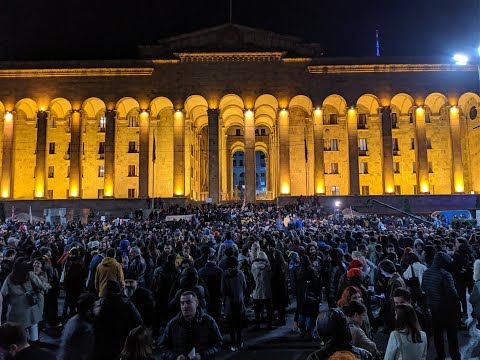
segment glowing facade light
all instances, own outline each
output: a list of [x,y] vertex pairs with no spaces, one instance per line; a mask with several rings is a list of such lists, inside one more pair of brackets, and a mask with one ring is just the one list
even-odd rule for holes
[[453,56],[453,60],[454,60],[456,65],[467,65],[467,64],[469,60],[468,56],[465,56],[467,55],[457,53]]
[[281,193],[282,195],[286,195],[290,193],[290,188],[289,184],[285,183],[283,183],[281,189]]
[[13,119],[13,113],[9,111],[8,110],[5,114],[4,120],[5,119],[7,121],[12,121]]

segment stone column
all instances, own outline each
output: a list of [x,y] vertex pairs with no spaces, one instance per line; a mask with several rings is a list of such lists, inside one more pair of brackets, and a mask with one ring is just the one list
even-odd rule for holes
[[179,197],[185,197],[185,115],[183,111],[177,110],[174,114],[174,127],[173,131],[174,137],[174,187],[173,192],[174,196]]
[[208,149],[209,153],[208,162],[208,181],[209,197],[212,199],[213,203],[217,203],[220,201],[219,160],[219,109],[207,109],[208,119]]
[[280,185],[279,194],[282,195],[290,195],[291,193],[290,161],[289,123],[289,113],[287,109],[282,109],[278,115],[278,122],[279,144],[279,187]]
[[36,154],[35,177],[35,183],[34,188],[35,194],[35,198],[44,198],[46,190],[46,151],[47,129],[47,121],[48,113],[45,111],[37,111],[37,125]]
[[416,152],[416,158],[417,188],[420,193],[429,194],[429,171],[428,166],[427,143],[426,131],[425,114],[425,109],[422,107],[417,107],[415,111],[415,124],[416,142],[415,146]]
[[149,172],[149,162],[150,144],[149,129],[150,117],[148,111],[142,111],[139,116],[139,181],[139,198],[148,198]]
[[106,122],[105,127],[105,157],[104,180],[104,197],[114,197],[115,181],[115,150],[116,114],[115,110],[107,110],[105,113]]
[[81,135],[81,114],[79,110],[72,110],[70,117],[71,136],[70,157],[70,174],[69,193],[69,197],[75,198],[81,197],[81,176],[82,178],[81,169],[82,163],[83,151]]
[[359,166],[358,162],[359,150],[358,140],[357,123],[357,110],[353,107],[347,110],[347,121],[348,143],[348,150],[349,172],[349,195],[360,195],[359,174]]
[[383,190],[385,194],[393,194],[395,191],[394,179],[393,158],[393,150],[392,129],[391,108],[388,106],[380,108],[381,115],[382,133],[382,140],[383,164]]
[[12,188],[13,183],[12,174],[13,147],[14,129],[14,114],[11,112],[6,112],[4,116],[3,146],[2,168],[1,189],[1,198],[8,198],[12,197],[13,193]]
[[464,171],[462,159],[461,144],[460,119],[459,108],[455,106],[450,108],[449,116],[450,130],[452,153],[452,160],[453,182],[453,192],[458,193],[462,193],[465,191],[464,186]]
[[256,178],[255,155],[255,116],[254,111],[250,110],[246,110],[244,117],[244,122],[245,126],[244,137],[245,146],[244,157],[245,183],[245,198],[247,203],[254,203],[256,200],[256,184],[255,182]]
[[314,143],[314,187],[316,195],[325,195],[326,192],[325,185],[324,152],[323,125],[322,113],[322,109],[315,109],[313,112]]

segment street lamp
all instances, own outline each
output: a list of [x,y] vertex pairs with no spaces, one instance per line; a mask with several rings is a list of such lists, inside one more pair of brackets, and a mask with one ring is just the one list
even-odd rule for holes
[[[463,54],[458,53],[453,56],[453,60],[454,60],[456,65],[467,65],[467,64],[469,60],[468,56]],[[479,50],[480,52],[480,47]]]

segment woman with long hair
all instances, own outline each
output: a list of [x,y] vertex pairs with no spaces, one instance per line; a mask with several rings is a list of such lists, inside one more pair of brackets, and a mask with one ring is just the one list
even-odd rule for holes
[[4,282],[1,291],[4,301],[3,306],[10,306],[10,311],[6,321],[22,324],[28,330],[29,340],[35,342],[39,340],[38,329],[38,323],[43,319],[43,310],[44,298],[43,293],[50,288],[49,284],[42,281],[33,271],[29,271],[28,264],[25,258],[21,257],[15,260],[12,271],[7,277]]
[[396,318],[395,325],[395,329],[390,335],[385,355],[385,360],[403,360],[412,359],[425,360],[427,355],[427,338],[425,332],[421,331],[421,329],[415,311],[411,305],[397,305],[395,308]]
[[131,330],[127,337],[122,351],[120,355],[120,360],[153,360],[154,358],[152,355],[152,342],[149,331],[145,326],[141,325]]

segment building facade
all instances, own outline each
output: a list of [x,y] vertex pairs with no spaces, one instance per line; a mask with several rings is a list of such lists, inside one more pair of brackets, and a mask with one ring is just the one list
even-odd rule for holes
[[[319,45],[303,43],[300,39],[232,24],[228,24],[160,41],[156,45],[141,47],[141,60],[0,63],[0,176],[0,196],[5,199],[128,198],[164,198],[183,197],[194,200],[224,201],[238,198],[238,184],[242,182],[246,201],[284,196],[317,195],[444,194],[480,193],[480,178],[476,173],[480,155],[479,79],[477,66],[452,64],[442,59],[363,58],[359,59],[323,57]],[[232,162],[238,159],[242,152],[243,172]]]

